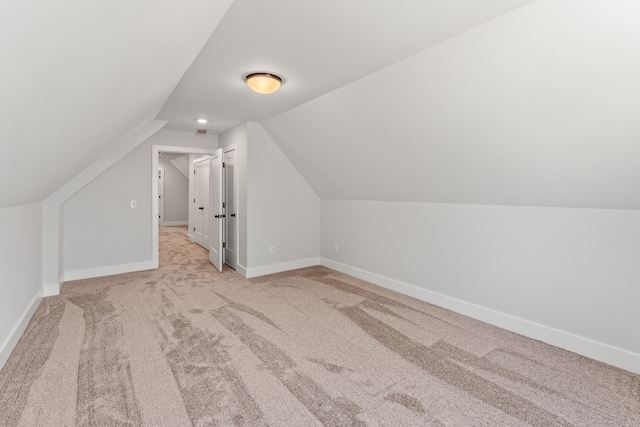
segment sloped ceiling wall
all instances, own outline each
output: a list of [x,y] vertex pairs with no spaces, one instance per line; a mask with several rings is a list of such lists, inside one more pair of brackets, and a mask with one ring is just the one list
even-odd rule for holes
[[177,2],[166,0],[150,2],[140,0],[93,2],[66,0],[53,2],[42,0],[11,0],[4,3],[0,15],[0,100],[0,208],[42,200],[109,150],[111,142],[128,130],[153,119],[231,4],[231,0],[210,1],[188,0]]
[[540,0],[319,98],[263,122],[266,129],[321,198],[539,206],[640,209],[640,78],[640,25],[640,2],[629,0],[598,1]]
[[189,178],[189,173],[188,175],[189,167],[189,155],[184,155],[171,160],[171,162],[176,168],[179,172],[187,178]]
[[[169,121],[166,128],[193,132],[194,117],[205,116],[211,120],[202,127],[213,133],[220,134],[245,121],[259,122],[309,101],[472,28],[529,3],[534,0],[335,0],[311,1],[287,0],[235,0],[223,20],[161,110],[157,118]],[[272,71],[282,75],[285,83],[278,93],[265,98],[248,90],[241,76],[251,71]]]

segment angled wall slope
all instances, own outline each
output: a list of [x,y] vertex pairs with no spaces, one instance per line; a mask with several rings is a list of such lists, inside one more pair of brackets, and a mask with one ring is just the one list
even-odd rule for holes
[[[123,134],[150,123],[226,12],[233,0],[210,2],[202,0],[186,0],[178,8],[174,2],[155,2],[151,14],[148,4],[139,0],[123,3],[48,2],[39,0],[12,2],[0,15],[0,50],[4,53],[0,75],[0,140],[3,146],[0,161],[0,216],[7,221],[3,226],[10,230],[38,230],[39,239],[25,238],[21,245],[28,248],[28,254],[12,250],[12,239],[3,239],[0,245],[4,261],[11,267],[3,278],[0,296],[12,309],[2,310],[8,330],[0,330],[1,353],[9,352],[42,295],[55,293],[60,274],[63,229],[61,205],[65,199],[41,203],[96,164],[114,149]],[[26,263],[29,271],[20,278],[17,274]],[[35,271],[40,277],[38,285],[32,277]],[[36,210],[40,216],[39,225],[33,214]]]
[[640,324],[640,313],[631,302],[640,299],[640,269],[636,261],[640,255],[640,152],[637,113],[640,109],[640,62],[634,52],[640,44],[640,5],[633,1],[593,2],[540,0],[299,107],[265,121],[263,126],[321,198],[321,257],[324,264],[510,329],[639,373],[640,345],[632,325]]

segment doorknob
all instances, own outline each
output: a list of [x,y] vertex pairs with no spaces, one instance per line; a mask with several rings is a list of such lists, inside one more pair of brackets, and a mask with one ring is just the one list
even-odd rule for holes
[[204,207],[200,207],[197,209],[201,210],[204,210]]
[[230,215],[230,217],[234,217],[235,219],[236,215],[235,213],[234,213]]

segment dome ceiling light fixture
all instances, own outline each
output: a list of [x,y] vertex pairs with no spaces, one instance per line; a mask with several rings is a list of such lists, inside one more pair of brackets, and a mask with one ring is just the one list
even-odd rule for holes
[[283,82],[282,78],[277,75],[271,73],[261,72],[251,73],[245,76],[245,80],[248,86],[253,90],[258,93],[263,94],[269,94],[274,92],[279,89]]
[[201,124],[205,124],[209,121],[205,118],[199,118],[198,117],[197,122]]

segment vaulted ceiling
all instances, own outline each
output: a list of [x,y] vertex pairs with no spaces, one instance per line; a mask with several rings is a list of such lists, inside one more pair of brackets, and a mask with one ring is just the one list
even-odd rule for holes
[[[344,86],[378,70],[528,3],[532,0],[375,0],[329,0],[310,2],[291,0],[235,0],[207,43],[175,89],[157,117],[168,121],[167,127],[175,130],[194,131],[198,116],[211,120],[203,127],[217,135],[246,120],[259,122]],[[279,91],[269,97],[248,91],[243,79],[244,74],[264,70],[281,75],[286,81]]]
[[265,121],[264,126],[321,197],[326,198],[590,208],[640,209],[640,28],[640,3],[632,0],[595,1],[563,0],[539,0],[388,67],[339,89]]
[[[581,0],[367,0],[304,2],[294,0],[156,1],[103,2],[11,0],[0,15],[0,99],[0,208],[42,200],[109,150],[118,136],[155,118],[168,121],[167,128],[194,132],[198,116],[210,119],[206,129],[218,134],[246,120],[260,122],[318,194],[324,198],[640,209],[640,143],[640,127],[636,124],[640,109],[640,29],[640,4],[634,0],[587,1]],[[268,96],[251,93],[242,82],[243,75],[256,70],[280,73],[286,81],[280,91]]]
[[141,0],[113,1],[47,0],[9,0],[3,2],[0,13],[0,179],[0,208],[41,201],[106,153],[120,136],[128,131],[153,120],[228,8],[233,0],[161,0],[152,2]]

